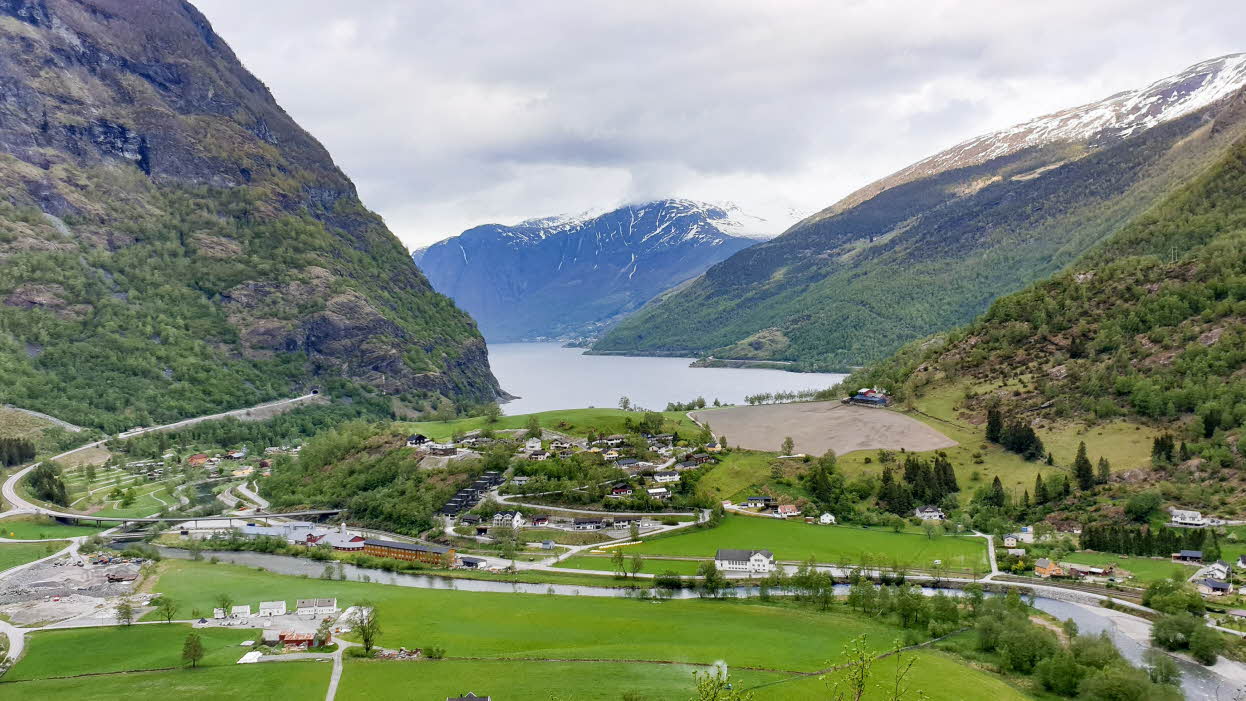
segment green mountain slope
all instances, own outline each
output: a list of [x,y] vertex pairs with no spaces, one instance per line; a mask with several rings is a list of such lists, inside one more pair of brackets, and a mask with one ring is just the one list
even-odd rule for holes
[[1195,444],[1192,449],[1227,466],[1237,453],[1235,436],[1246,423],[1246,140],[1240,140],[1214,166],[1082,258],[1066,272],[996,301],[978,321],[952,333],[909,345],[890,360],[855,374],[847,381],[850,386],[873,383],[896,388],[901,397],[918,397],[947,384],[967,387],[966,408],[982,410],[989,401],[1036,419],[1129,417],[1169,425]]
[[1061,141],[1022,148],[1005,155],[897,183],[858,203],[834,207],[799,224],[774,240],[749,248],[710,268],[700,279],[654,302],[621,322],[594,345],[595,352],[710,354],[720,358],[763,358],[794,361],[802,368],[844,368],[882,359],[906,342],[966,322],[986,310],[992,300],[1056,272],[1216,162],[1244,131],[1244,123],[1232,99],[1225,99],[1181,117],[1122,137]]
[[419,406],[445,397],[458,401],[490,401],[500,391],[488,368],[485,346],[471,319],[431,288],[383,222],[360,203],[354,187],[318,142],[293,122],[190,4],[176,0],[13,0],[0,6],[0,184],[0,402],[37,409],[79,424],[114,430],[255,403],[340,379],[370,384]]

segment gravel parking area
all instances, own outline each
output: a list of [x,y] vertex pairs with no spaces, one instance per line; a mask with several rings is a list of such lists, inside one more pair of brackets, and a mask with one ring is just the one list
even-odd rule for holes
[[836,402],[810,402],[802,403],[742,406],[694,411],[692,415],[698,422],[708,422],[715,434],[726,437],[728,445],[757,450],[778,451],[785,436],[793,438],[796,452],[819,455],[830,449],[841,455],[858,450],[897,449],[903,448],[909,451],[927,451],[956,446],[956,442],[926,424],[894,411],[847,405]]

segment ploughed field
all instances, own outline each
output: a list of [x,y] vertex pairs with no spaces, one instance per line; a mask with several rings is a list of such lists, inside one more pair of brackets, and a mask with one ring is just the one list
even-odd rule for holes
[[885,449],[919,452],[953,447],[958,444],[933,427],[894,411],[846,405],[835,402],[807,402],[802,403],[743,406],[699,410],[691,413],[697,421],[709,424],[716,435],[725,436],[728,445],[755,450],[778,451],[785,436],[793,438],[796,452],[817,455],[833,450],[840,455],[855,451]]

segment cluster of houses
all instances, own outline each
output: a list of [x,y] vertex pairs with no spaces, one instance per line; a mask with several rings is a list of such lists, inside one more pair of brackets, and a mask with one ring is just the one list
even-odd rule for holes
[[470,486],[459,490],[442,508],[441,513],[447,516],[455,516],[461,512],[469,510],[477,505],[491,489],[501,484],[503,480],[502,474],[497,471],[487,471]]
[[[736,505],[729,501],[723,502],[724,507],[734,509],[748,509],[760,514],[767,514],[776,518],[786,519],[800,516],[802,512],[800,508],[793,504],[783,504],[775,497],[765,495],[749,496],[741,505]],[[836,517],[829,513],[823,513],[818,516],[806,516],[805,521],[812,524],[827,525],[836,525]]]
[[1034,571],[1036,575],[1042,578],[1054,578],[1052,577],[1079,579],[1091,576],[1110,576],[1116,572],[1115,566],[1109,565],[1100,567],[1069,562],[1055,562],[1048,558],[1040,558],[1035,561]]
[[251,604],[233,605],[229,611],[219,607],[213,609],[213,618],[217,620],[230,619],[243,619],[255,617],[263,618],[288,615],[292,613],[299,616],[309,616],[317,618],[323,618],[337,614],[339,610],[336,598],[319,598],[315,599],[297,599],[294,610],[290,611],[285,600],[260,602],[257,610],[253,615]]
[[[224,461],[231,461],[236,462],[245,460],[248,455],[248,449],[244,448],[212,456],[202,453],[193,454],[186,459],[186,463],[192,467],[202,467],[206,469],[209,477],[220,477],[224,469],[223,465]],[[259,460],[256,465],[243,465],[229,470],[232,477],[249,477],[259,470],[263,476],[271,475],[271,461],[267,458]],[[296,455],[302,447],[270,447],[265,449],[265,455],[289,454]]]

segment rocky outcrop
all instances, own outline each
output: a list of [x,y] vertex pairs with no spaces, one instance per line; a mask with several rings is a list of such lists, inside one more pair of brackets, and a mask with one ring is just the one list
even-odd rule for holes
[[[501,395],[473,320],[433,289],[383,222],[359,202],[355,188],[320,144],[285,113],[262,83],[247,71],[198,10],[183,0],[0,0],[0,260],[22,257],[31,279],[0,282],[0,299],[9,310],[49,311],[73,327],[54,330],[53,339],[76,339],[98,354],[96,370],[116,385],[130,380],[158,398],[162,381],[189,397],[203,384],[229,386],[237,404],[342,377],[395,393],[417,391],[427,400],[487,401]],[[55,388],[74,363],[52,340],[38,359],[23,359],[32,387]],[[116,358],[121,350],[178,369],[156,374]],[[10,326],[18,337],[49,332],[19,319]],[[82,412],[94,401],[88,387],[81,390]],[[219,389],[198,396],[204,402],[222,401]],[[43,295],[50,285],[60,285],[63,293]]]

